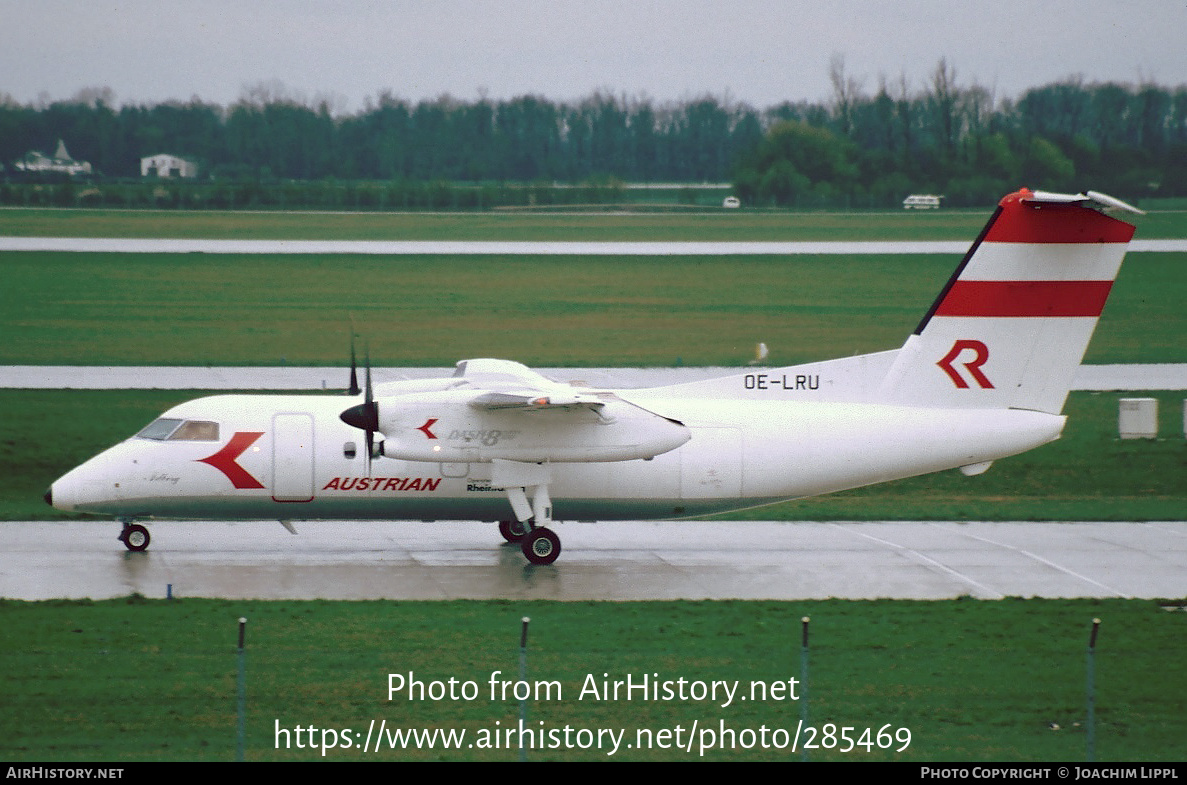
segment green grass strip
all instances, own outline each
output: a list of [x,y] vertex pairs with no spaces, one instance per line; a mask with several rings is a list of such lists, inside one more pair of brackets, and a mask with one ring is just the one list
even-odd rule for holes
[[[759,340],[770,346],[772,365],[786,365],[899,347],[930,306],[959,259],[942,255],[726,257],[539,257],[8,253],[0,255],[0,364],[87,365],[346,365],[351,320],[368,340],[376,365],[451,367],[459,359],[492,355],[536,366],[607,367],[746,364]],[[1187,341],[1187,313],[1180,294],[1187,290],[1187,253],[1130,254],[1089,350],[1086,362],[1182,362]]]
[[[566,603],[538,602],[289,602],[131,599],[100,602],[0,602],[6,644],[0,648],[0,680],[5,709],[0,715],[0,756],[15,761],[233,760],[235,747],[237,618],[247,617],[247,760],[316,760],[320,749],[277,748],[276,728],[305,728],[351,730],[353,748],[327,750],[327,760],[516,760],[516,749],[358,750],[371,719],[401,729],[465,730],[471,743],[483,732],[516,726],[518,702],[499,688],[491,701],[489,681],[517,680],[520,617],[530,616],[528,682],[552,682],[550,695],[529,705],[528,727],[623,730],[632,744],[638,730],[692,730],[795,729],[802,705],[792,700],[680,700],[606,699],[601,684],[632,679],[738,681],[748,696],[751,682],[781,683],[800,678],[800,617],[811,616],[809,723],[839,727],[909,729],[912,738],[905,751],[816,749],[812,760],[1013,761],[1080,761],[1085,756],[1086,650],[1092,618],[1102,619],[1096,654],[1096,752],[1101,761],[1178,761],[1187,751],[1187,669],[1175,666],[1187,656],[1187,614],[1166,612],[1156,602],[1115,600],[891,601]],[[549,749],[532,751],[529,760],[701,760],[696,737],[692,752],[676,749]],[[388,673],[426,682],[474,682],[473,699],[410,700],[405,691],[389,701]],[[731,749],[710,749],[704,760],[795,760],[787,749],[742,748],[744,734]]]

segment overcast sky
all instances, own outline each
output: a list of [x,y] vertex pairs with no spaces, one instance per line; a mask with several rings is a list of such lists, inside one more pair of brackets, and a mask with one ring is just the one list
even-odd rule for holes
[[913,90],[921,89],[940,58],[946,57],[962,87],[977,82],[995,91],[997,98],[1017,97],[1028,88],[1080,74],[1086,81],[1155,82],[1168,87],[1187,83],[1187,0],[811,0],[489,0],[380,1],[254,0],[0,0],[0,91],[23,103],[70,98],[86,87],[110,87],[120,105],[192,98],[229,106],[252,85],[282,83],[292,95],[310,100],[330,96],[337,111],[356,112],[383,90],[412,101],[448,94],[467,101],[486,95],[497,100],[531,93],[556,100],[579,99],[598,89],[661,102],[709,94],[765,107],[787,100],[820,100],[830,97],[829,62],[834,53],[844,56],[846,72],[872,94],[883,77],[893,84],[904,74]]

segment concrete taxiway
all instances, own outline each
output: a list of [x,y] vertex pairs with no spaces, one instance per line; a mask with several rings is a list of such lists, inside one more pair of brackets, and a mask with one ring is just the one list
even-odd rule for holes
[[290,599],[530,599],[573,600],[898,598],[917,599],[1032,597],[1187,598],[1187,522],[1125,523],[1018,523],[880,522],[858,523],[686,522],[567,523],[556,526],[565,549],[554,566],[531,567],[516,547],[502,544],[493,524],[396,522],[298,522],[293,536],[275,522],[160,522],[149,525],[154,540],[148,552],[130,553],[117,540],[118,522],[0,522],[5,547],[0,555],[0,597],[28,600],[126,596]]

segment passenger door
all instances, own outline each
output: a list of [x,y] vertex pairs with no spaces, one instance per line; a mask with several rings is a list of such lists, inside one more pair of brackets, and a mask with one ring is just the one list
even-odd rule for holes
[[274,414],[273,423],[273,454],[272,458],[273,474],[273,500],[280,502],[308,502],[314,499],[314,434],[312,415],[299,413]]

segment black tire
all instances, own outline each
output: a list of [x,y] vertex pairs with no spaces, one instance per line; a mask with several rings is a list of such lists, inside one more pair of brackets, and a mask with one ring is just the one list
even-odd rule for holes
[[528,530],[528,524],[517,520],[503,520],[498,522],[499,533],[508,543],[521,543]]
[[534,565],[546,565],[554,563],[561,551],[561,544],[558,536],[548,528],[537,528],[526,535],[521,542],[522,550],[526,558]]
[[121,539],[129,551],[138,552],[146,550],[150,543],[150,536],[148,530],[142,526],[137,524],[133,524],[126,527],[121,535]]

